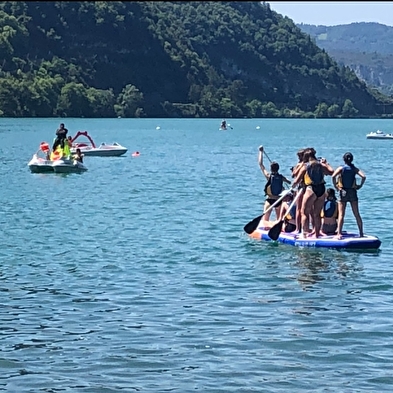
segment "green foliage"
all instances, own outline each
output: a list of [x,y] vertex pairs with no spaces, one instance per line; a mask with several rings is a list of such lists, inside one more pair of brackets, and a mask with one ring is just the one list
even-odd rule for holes
[[339,65],[344,65],[350,67],[360,79],[365,81],[370,87],[374,87],[378,89],[383,93],[389,95],[393,94],[393,27],[384,25],[377,23],[366,23],[365,22],[334,26],[318,26],[303,24],[298,25],[304,32],[310,35],[319,47],[323,48],[336,60]]
[[339,65],[306,34],[289,20],[271,10],[269,4],[264,2],[124,2],[120,1],[78,2],[24,2],[6,1],[0,3],[0,116],[140,117],[344,117],[386,115],[386,105],[392,100],[366,87],[349,67]]

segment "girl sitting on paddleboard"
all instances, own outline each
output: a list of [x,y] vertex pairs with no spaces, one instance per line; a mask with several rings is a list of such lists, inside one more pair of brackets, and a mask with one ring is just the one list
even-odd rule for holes
[[288,210],[294,198],[294,193],[290,192],[284,197],[282,205],[281,206],[280,216],[280,220],[284,220],[283,225],[283,231],[288,233],[293,232],[296,230],[296,215],[297,209],[296,204],[297,206],[298,202],[289,210],[291,211]]
[[335,190],[332,188],[328,188],[326,191],[326,198],[321,212],[322,224],[322,229],[321,234],[329,235],[333,235],[336,233],[337,229],[338,206],[337,199],[335,194]]

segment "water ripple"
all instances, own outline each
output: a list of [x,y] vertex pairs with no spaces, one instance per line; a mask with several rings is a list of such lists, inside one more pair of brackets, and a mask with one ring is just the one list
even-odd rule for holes
[[[21,157],[27,162],[38,141],[45,140],[58,125],[50,119],[3,119],[0,131],[9,149],[2,159],[0,175],[6,187],[1,196],[0,271],[0,340],[0,391],[21,392],[189,392],[197,390],[212,392],[330,392],[391,391],[393,384],[391,373],[393,334],[389,316],[392,306],[391,259],[393,248],[390,230],[388,180],[378,174],[379,162],[388,156],[388,146],[379,140],[371,147],[364,135],[376,127],[375,121],[232,120],[233,132],[217,133],[216,120],[137,119],[83,119],[87,129],[94,130],[94,139],[106,141],[114,140],[141,152],[141,157],[102,158],[86,157],[87,173],[67,176],[30,174]],[[312,145],[335,165],[339,165],[344,150],[351,149],[359,165],[367,174],[367,181],[360,193],[360,206],[367,233],[378,235],[382,241],[381,251],[377,253],[303,249],[249,239],[242,230],[244,224],[261,213],[263,198],[263,179],[256,161],[256,148],[263,143],[270,157],[279,158],[284,175],[293,163],[298,146]],[[66,119],[69,130],[79,128],[81,119]],[[345,223],[347,228],[357,229],[350,213]],[[262,131],[255,132],[257,122]],[[158,120],[162,130],[156,130]]]

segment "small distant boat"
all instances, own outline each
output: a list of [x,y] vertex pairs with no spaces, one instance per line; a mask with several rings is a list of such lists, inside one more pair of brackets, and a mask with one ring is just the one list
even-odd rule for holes
[[385,133],[382,131],[378,130],[374,132],[371,132],[368,134],[366,136],[367,139],[393,139],[393,134],[391,133]]
[[[128,149],[116,142],[110,144],[102,143],[97,147],[93,140],[87,131],[78,131],[76,135],[72,139],[72,146],[70,150],[72,154],[76,153],[76,149],[79,148],[84,156],[120,156],[125,154]],[[88,140],[88,142],[74,143],[76,139],[81,136],[85,136]]]

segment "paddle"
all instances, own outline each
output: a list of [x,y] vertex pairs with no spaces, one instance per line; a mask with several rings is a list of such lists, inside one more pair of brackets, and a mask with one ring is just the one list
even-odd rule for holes
[[255,218],[244,226],[244,231],[248,234],[250,234],[256,230],[263,216],[275,207],[288,193],[292,191],[290,188],[289,190],[287,190],[283,191],[283,195],[278,199],[265,211],[259,216]]
[[[272,161],[268,155],[267,154],[265,150],[263,149],[263,153],[266,157],[271,164],[272,162]],[[287,185],[284,181],[283,184],[284,188],[288,187],[287,186]],[[260,145],[259,148],[260,149],[264,147],[262,146],[264,145]]]
[[[269,230],[268,235],[273,241],[277,240],[281,232],[283,223],[284,223],[285,220],[285,216],[284,218],[280,220]],[[303,189],[300,189],[297,194],[289,206],[287,210],[288,211],[290,211],[295,204],[297,200],[300,196],[303,191]]]

